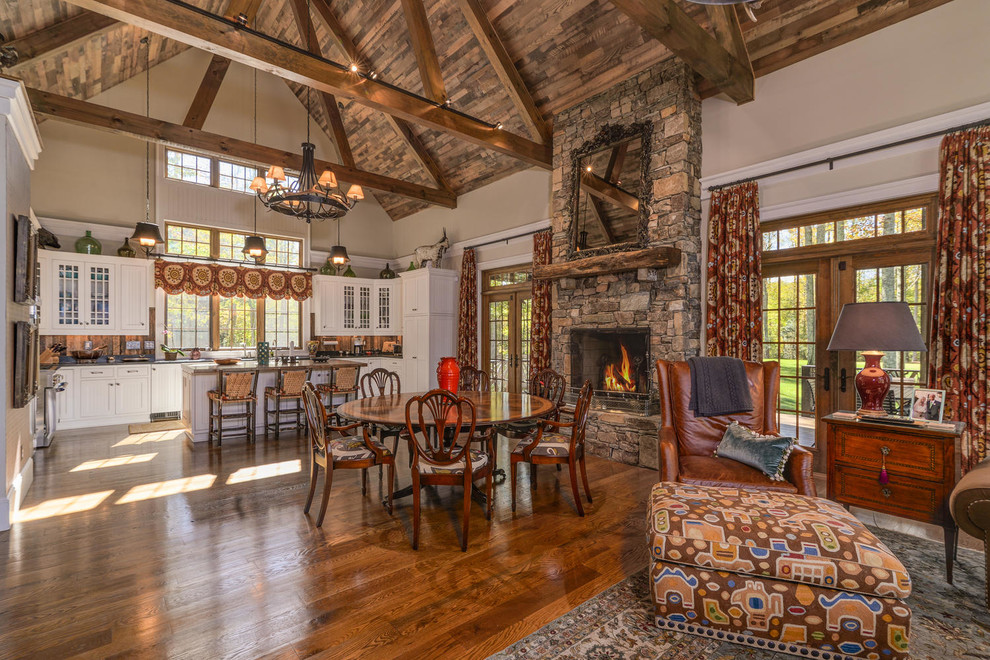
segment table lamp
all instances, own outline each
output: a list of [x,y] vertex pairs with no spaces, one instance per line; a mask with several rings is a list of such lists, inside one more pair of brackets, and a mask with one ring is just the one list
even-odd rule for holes
[[827,349],[831,351],[851,350],[862,351],[865,359],[865,368],[855,376],[855,385],[862,402],[858,415],[868,417],[883,417],[887,415],[883,403],[890,386],[891,379],[879,364],[885,351],[928,351],[907,302],[869,302],[844,304],[842,308]]

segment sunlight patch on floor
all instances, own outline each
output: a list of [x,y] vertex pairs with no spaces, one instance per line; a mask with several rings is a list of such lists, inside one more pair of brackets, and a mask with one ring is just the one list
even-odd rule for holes
[[70,472],[76,472],[102,468],[148,462],[158,456],[158,452],[144,454],[115,456],[104,459],[96,459],[84,462],[70,470]]
[[113,448],[174,440],[178,439],[185,435],[185,432],[181,430],[170,430],[166,431],[152,432],[147,433],[131,434],[126,437],[112,446]]
[[196,476],[181,478],[154,483],[135,486],[116,502],[116,504],[130,503],[204,489],[211,487],[217,477],[211,474],[205,474]]
[[115,491],[109,490],[45,501],[35,506],[20,509],[13,518],[13,522],[20,523],[86,511],[96,508]]
[[292,460],[276,463],[241,468],[230,475],[226,482],[227,485],[230,485],[279,476],[301,472],[301,459]]

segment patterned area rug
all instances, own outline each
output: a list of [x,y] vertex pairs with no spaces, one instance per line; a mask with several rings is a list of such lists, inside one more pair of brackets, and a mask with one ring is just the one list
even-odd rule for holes
[[[653,623],[653,607],[649,593],[648,573],[645,569],[593,598],[532,634],[491,657],[497,659],[667,660],[784,660],[793,656],[659,629]],[[984,607],[983,588],[984,573],[982,553],[960,548],[952,586],[945,583],[943,546],[936,542],[871,527],[872,531],[899,557],[912,576],[913,590],[908,602],[913,611],[911,657],[919,659],[965,658],[975,660],[990,660],[990,615]]]

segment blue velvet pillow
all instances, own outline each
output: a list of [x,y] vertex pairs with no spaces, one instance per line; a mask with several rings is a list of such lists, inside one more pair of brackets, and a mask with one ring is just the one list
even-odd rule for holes
[[715,451],[715,456],[734,460],[759,470],[775,481],[784,481],[783,473],[789,456],[795,444],[794,438],[771,435],[761,435],[733,421],[726,429],[720,442]]

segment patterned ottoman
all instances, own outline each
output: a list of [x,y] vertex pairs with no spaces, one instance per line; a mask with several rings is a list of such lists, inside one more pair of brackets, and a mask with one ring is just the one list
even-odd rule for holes
[[649,507],[648,534],[652,552],[651,583],[657,626],[811,658],[830,660],[840,658],[895,659],[908,657],[911,611],[903,601],[911,592],[910,576],[896,557],[854,517],[835,502],[796,494],[660,482],[653,487]]

